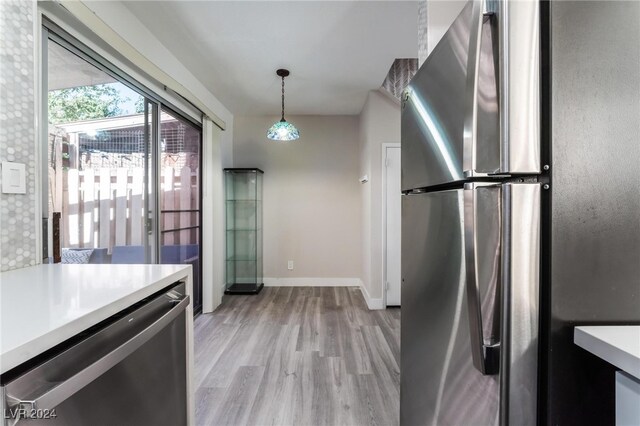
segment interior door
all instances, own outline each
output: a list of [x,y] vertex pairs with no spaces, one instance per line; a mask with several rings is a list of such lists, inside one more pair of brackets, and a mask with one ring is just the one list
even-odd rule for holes
[[400,306],[401,302],[401,186],[401,151],[400,147],[385,147],[385,216],[386,220],[385,229],[385,271],[386,293],[386,306]]

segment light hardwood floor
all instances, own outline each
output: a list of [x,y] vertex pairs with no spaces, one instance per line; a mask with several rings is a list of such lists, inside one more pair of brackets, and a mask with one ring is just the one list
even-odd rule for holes
[[397,425],[399,420],[399,391],[400,309],[369,311],[358,287],[265,287],[259,296],[226,296],[221,306],[213,313],[199,316],[195,322],[196,423],[201,425]]

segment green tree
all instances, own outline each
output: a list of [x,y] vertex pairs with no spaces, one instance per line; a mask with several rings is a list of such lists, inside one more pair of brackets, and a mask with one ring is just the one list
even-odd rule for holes
[[141,96],[136,100],[135,105],[135,112],[138,113],[144,113],[145,105],[145,98]]
[[100,84],[102,85],[84,86],[63,89],[49,92],[48,96],[49,118],[49,122],[54,124],[116,116],[122,113],[120,104],[129,100],[121,96],[116,88],[108,84]]

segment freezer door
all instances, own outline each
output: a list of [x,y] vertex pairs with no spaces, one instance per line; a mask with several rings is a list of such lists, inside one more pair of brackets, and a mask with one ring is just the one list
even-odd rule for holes
[[430,187],[464,180],[471,177],[495,177],[522,174],[540,173],[539,109],[539,6],[538,1],[525,0],[516,2],[470,1],[465,7],[409,84],[402,97],[401,130],[402,152],[402,190]]
[[469,3],[454,22],[414,77],[404,93],[402,100],[401,125],[402,189],[407,190],[463,180],[464,176],[462,168],[465,91],[467,68],[467,59],[471,18],[471,3]]
[[[485,375],[473,365],[466,287],[464,228],[465,202],[464,191],[460,190],[403,196],[402,273],[403,278],[401,340],[401,425],[455,425],[468,424],[491,425],[498,423],[500,406],[499,375]],[[486,326],[488,341],[492,339],[496,281],[499,271],[498,267],[500,239],[499,235],[499,215],[489,215],[479,243],[489,245],[480,258],[490,266],[479,275],[489,277],[478,291],[483,304],[483,322]],[[487,205],[496,199],[489,193],[482,203],[482,209],[495,213],[495,206]]]
[[402,275],[403,279],[401,340],[401,423],[444,425],[475,424],[535,424],[536,419],[539,238],[539,184],[510,184],[475,183],[465,185],[464,189],[403,196]]

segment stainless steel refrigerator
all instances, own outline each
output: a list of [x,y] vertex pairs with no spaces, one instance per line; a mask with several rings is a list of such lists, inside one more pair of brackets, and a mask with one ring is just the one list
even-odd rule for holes
[[640,2],[543,2],[522,0],[514,1],[470,1],[423,64],[402,97],[402,244],[401,425],[585,424],[613,422],[613,368],[572,344],[573,326],[584,324],[640,323],[640,194],[638,177],[640,173],[640,29]]

